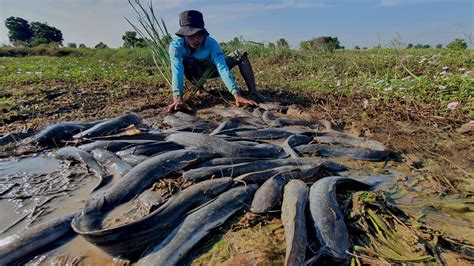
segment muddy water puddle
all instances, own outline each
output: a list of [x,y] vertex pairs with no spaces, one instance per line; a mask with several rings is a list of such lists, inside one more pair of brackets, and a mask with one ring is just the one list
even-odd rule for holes
[[[457,245],[473,245],[474,228],[473,203],[469,198],[456,199],[439,196],[443,189],[437,187],[428,179],[418,178],[419,173],[409,164],[398,162],[372,162],[360,161],[344,158],[324,158],[347,165],[350,170],[339,174],[353,177],[387,175],[395,177],[397,185],[384,190],[386,197],[380,199],[382,203],[367,202],[366,209],[381,211],[365,218],[367,222],[380,217],[383,225],[387,225],[386,233],[393,235],[394,240],[403,242],[401,247],[409,247],[417,237],[398,240],[403,234],[399,229],[404,229],[409,236],[424,235],[430,241],[439,236]],[[84,167],[59,161],[44,155],[34,157],[0,162],[0,212],[7,214],[0,217],[0,231],[0,240],[22,229],[78,210],[92,196],[90,192],[98,182],[97,178],[90,175]],[[284,254],[284,231],[280,224],[273,229],[263,230],[261,224],[253,225],[249,223],[242,229],[228,232],[213,239],[216,248],[204,251],[202,255],[202,264],[220,263],[239,254],[247,258],[250,251],[256,254],[269,254],[273,256],[262,256],[263,263],[270,261],[282,261]],[[70,239],[55,243],[57,247],[39,255],[30,261],[29,265],[77,264],[82,265],[124,265],[130,262],[112,257],[80,236],[72,235]],[[138,220],[147,214],[137,203],[136,199],[114,208],[103,221],[102,228],[112,228]],[[362,233],[354,231],[354,245],[366,244],[366,250],[375,245],[384,244],[388,254],[397,248],[391,241],[380,241],[374,238],[373,243],[357,242],[356,235]],[[452,252],[442,246],[438,246],[446,260],[455,260],[461,264],[466,261],[463,252]],[[391,204],[412,219],[399,220],[389,212],[383,213]],[[284,139],[267,140],[263,142],[279,145],[283,143]],[[414,259],[423,258],[424,253],[413,252]],[[248,228],[254,229],[247,235],[241,233]],[[425,248],[421,240],[417,247]],[[357,254],[369,256],[371,252]],[[273,216],[279,222],[279,214]],[[248,142],[242,144],[253,145],[254,143]],[[278,230],[280,236],[275,235]]]
[[[68,162],[57,160],[47,155],[43,154],[33,157],[0,161],[0,219],[0,241],[24,229],[74,212],[82,208],[86,200],[92,197],[91,191],[99,182],[97,178],[90,175],[85,168],[79,165],[72,165]],[[102,265],[107,264],[120,266],[120,262],[114,262],[114,259],[79,236],[75,237],[59,247],[35,258],[28,264],[35,265],[71,264]]]
[[147,213],[139,209],[135,202],[131,201],[118,206],[111,211],[104,219],[102,225],[103,228],[113,228],[121,226],[138,220],[143,217],[145,217]]
[[[98,184],[99,180],[90,174],[85,167],[68,162],[55,159],[46,154],[42,154],[31,157],[0,161],[0,242],[25,229],[66,215],[77,211],[84,206],[85,202],[92,197],[91,191]],[[58,247],[43,254],[36,256],[27,265],[51,265],[62,264],[99,265],[123,265],[127,263],[112,257],[100,249],[91,244],[81,237],[72,232],[72,236],[63,239],[61,243],[57,243]],[[129,202],[114,210],[106,220],[107,227],[113,227],[139,219],[146,214],[135,203]]]
[[4,160],[0,161],[0,179],[3,182],[4,179],[11,175],[28,174],[47,174],[53,171],[59,170],[61,163],[61,161],[50,157],[44,154],[43,154],[32,157],[22,158],[15,158],[8,160]]
[[82,207],[85,201],[91,197],[90,192],[99,181],[95,178],[90,176],[85,169],[79,166],[72,166],[68,163],[57,160],[45,154],[41,154],[33,157],[23,158],[16,158],[9,160],[0,161],[0,211],[2,214],[0,217],[0,239],[6,238],[24,229],[52,219],[61,217],[78,210]]
[[76,236],[60,247],[43,254],[37,256],[28,262],[27,265],[127,265],[127,261],[121,261],[120,259],[114,258],[92,244],[88,242],[80,236]]

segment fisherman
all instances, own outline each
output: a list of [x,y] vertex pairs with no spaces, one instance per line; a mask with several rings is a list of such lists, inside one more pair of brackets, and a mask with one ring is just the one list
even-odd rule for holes
[[236,51],[229,56],[225,56],[222,51],[218,42],[212,38],[204,27],[203,15],[199,11],[193,10],[188,10],[180,13],[179,18],[180,28],[176,34],[179,38],[174,39],[169,46],[169,51],[172,73],[172,83],[173,103],[168,106],[167,111],[172,112],[184,109],[192,112],[192,108],[183,101],[183,90],[184,76],[190,81],[195,83],[203,77],[216,78],[219,74],[227,89],[233,96],[237,107],[244,105],[251,105],[256,106],[257,102],[245,98],[240,95],[239,88],[229,70],[238,64],[241,73],[248,88],[250,94],[256,94],[256,86],[252,68],[246,52]]

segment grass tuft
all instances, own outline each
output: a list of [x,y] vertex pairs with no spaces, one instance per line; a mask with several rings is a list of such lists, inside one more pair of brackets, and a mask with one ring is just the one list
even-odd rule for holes
[[128,18],[125,18],[127,21],[133,28],[146,42],[148,47],[151,51],[152,57],[160,76],[170,88],[171,86],[171,73],[170,58],[168,52],[168,47],[167,36],[170,36],[163,18],[158,19],[155,14],[155,12],[151,0],[146,8],[139,0],[128,0],[129,4],[136,13],[140,27],[131,22]]

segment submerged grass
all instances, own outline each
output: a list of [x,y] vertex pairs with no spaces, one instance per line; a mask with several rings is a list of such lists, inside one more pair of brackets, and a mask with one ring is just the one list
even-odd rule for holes
[[231,265],[245,265],[250,263],[254,264],[259,262],[264,264],[270,262],[275,265],[282,264],[285,252],[285,246],[282,238],[275,237],[275,231],[281,229],[279,233],[283,234],[281,225],[270,224],[268,225],[258,225],[236,231],[230,231],[224,234],[220,240],[213,244],[209,251],[194,260],[192,265],[214,265],[218,264]]
[[[423,204],[427,208],[423,209],[417,206],[404,206],[400,209],[388,204],[384,195],[380,193],[364,192],[355,192],[352,197],[351,228],[353,232],[355,247],[354,245],[353,263],[359,265],[376,261],[390,264],[394,263],[409,264],[413,263],[436,264],[446,263],[444,257],[454,249],[467,250],[461,253],[466,258],[458,257],[459,262],[468,263],[472,254],[472,246],[467,237],[462,238],[462,234],[471,234],[473,230],[465,227],[457,236],[452,230],[458,230],[468,217],[462,215],[469,212],[469,199],[453,199],[457,203],[454,209],[444,210],[440,209],[436,212],[430,210],[439,205],[452,207],[451,200],[447,199],[438,199],[435,204],[431,198],[427,198]],[[426,219],[436,213],[437,221]],[[447,240],[455,244],[447,244]]]
[[[353,212],[353,217],[357,217],[356,221],[354,225],[361,230],[361,234],[357,234],[357,244],[354,248],[355,254],[355,258],[365,258],[363,257],[373,258],[379,261],[390,263],[416,263],[432,261],[435,259],[430,253],[430,247],[426,247],[425,241],[421,240],[414,231],[388,210],[381,202],[380,196],[372,193],[364,192],[359,192],[354,194],[352,198],[354,203]],[[369,194],[372,194],[367,201]]]

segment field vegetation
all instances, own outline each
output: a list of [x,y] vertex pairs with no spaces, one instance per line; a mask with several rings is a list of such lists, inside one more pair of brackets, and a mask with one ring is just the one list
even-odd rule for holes
[[[396,175],[397,185],[391,192],[337,192],[353,245],[351,265],[374,264],[423,264],[471,265],[474,260],[474,210],[472,198],[474,192],[474,51],[466,48],[474,43],[471,35],[456,39],[446,45],[404,43],[398,34],[387,47],[379,43],[373,48],[355,46],[347,50],[335,36],[321,36],[300,42],[298,49],[292,49],[284,38],[266,44],[237,38],[221,43],[224,54],[239,49],[247,51],[252,62],[259,93],[270,102],[275,102],[288,107],[287,114],[302,119],[327,119],[334,128],[355,136],[379,140],[392,152],[389,160],[382,162],[364,162],[339,159],[354,172],[377,175],[390,173]],[[166,106],[171,103],[171,78],[168,49],[171,38],[164,21],[156,17],[152,4],[142,4],[140,0],[129,0],[130,7],[135,11],[136,20],[126,18],[133,30],[124,33],[122,49],[111,49],[102,40],[88,49],[85,44],[68,43],[63,46],[62,31],[45,23],[31,22],[19,17],[9,17],[5,21],[11,46],[0,47],[0,137],[11,132],[37,131],[50,124],[67,121],[92,121],[133,111],[139,113],[147,125],[161,129]],[[264,215],[247,213],[243,216],[235,216],[195,250],[193,265],[223,264],[227,265],[264,264],[282,264],[285,255],[284,232],[279,213]],[[208,80],[200,90],[204,78],[193,84],[185,83],[185,100],[197,111],[218,105],[232,106],[232,97],[219,79]],[[0,158],[28,154],[13,144],[0,147]],[[246,88],[238,71],[233,69],[234,76],[245,95]],[[307,254],[318,249],[310,245]]]
[[[474,150],[473,146],[474,92],[474,51],[458,49],[416,49],[382,48],[346,50],[291,49],[282,41],[270,45],[234,40],[222,45],[225,51],[246,49],[252,62],[259,90],[268,100],[294,106],[302,115],[329,120],[338,128],[381,141],[400,156],[406,168],[400,170],[411,173],[432,184],[423,197],[441,197],[463,199],[474,192]],[[171,90],[156,68],[155,62],[147,48],[96,49],[86,48],[59,48],[53,44],[30,48],[0,48],[0,134],[23,131],[29,128],[40,129],[51,123],[69,120],[91,120],[119,115],[134,110],[150,121],[160,121],[166,107],[171,101]],[[373,195],[359,195],[359,212],[366,212],[367,220],[354,222],[371,228],[379,235],[362,237],[355,252],[384,260],[384,252],[396,259],[387,261],[425,261],[428,257],[418,254],[389,253],[400,247],[396,242],[401,229],[408,230],[406,225],[396,222],[397,233],[385,227],[389,222],[371,211],[387,208]],[[231,99],[220,80],[214,79],[205,83],[204,92],[191,95],[191,86],[185,89],[185,97],[196,110],[218,104],[231,105]],[[225,246],[245,236],[233,232],[216,245]],[[237,71],[232,72],[245,93],[245,85]],[[417,232],[406,231],[410,237]],[[443,236],[443,232],[437,232],[432,235]],[[210,260],[204,256],[203,265]],[[385,239],[379,236],[388,235],[392,237]]]
[[[287,48],[269,48],[259,44],[230,42],[223,48],[228,51],[243,48],[249,51],[253,62],[259,87],[270,92],[279,93],[282,89],[292,91],[295,97],[309,97],[315,100],[314,96],[324,93],[349,97],[363,98],[365,109],[370,109],[398,104],[400,108],[407,110],[414,107],[431,110],[433,115],[444,114],[450,117],[466,118],[474,116],[473,93],[474,82],[473,77],[474,53],[470,51],[454,51],[446,49],[378,49],[337,51],[333,53],[317,51],[300,51]],[[142,88],[152,91],[163,91],[165,97],[168,90],[154,69],[154,63],[146,48],[118,49],[59,48],[53,45],[31,48],[0,48],[0,81],[4,102],[15,102],[14,95],[23,94],[17,89],[23,86],[38,87],[56,83],[83,86],[94,84],[109,87],[111,95],[119,94],[123,86]],[[448,109],[447,104],[455,101],[460,104],[454,113]],[[219,83],[211,82],[211,87],[223,87]],[[13,111],[3,115],[17,115],[21,113]]]
[[[331,53],[320,50],[294,50],[285,45],[266,45],[234,39],[222,44],[225,51],[244,49],[248,51],[253,64],[258,87],[269,99],[282,101],[286,104],[298,104],[341,125],[354,122],[360,127],[372,124],[377,120],[395,122],[413,122],[418,126],[426,126],[433,130],[452,131],[474,118],[474,52],[469,50],[435,49],[411,49],[379,48],[359,50],[337,50]],[[25,127],[41,127],[61,117],[71,119],[90,119],[118,114],[127,110],[158,110],[171,100],[170,89],[158,73],[152,57],[146,48],[97,49],[83,48],[59,48],[55,45],[45,45],[32,48],[14,47],[0,49],[0,100],[2,111],[2,132],[19,130]],[[206,105],[225,102],[230,99],[219,79],[207,81],[205,88],[208,93],[190,98],[191,103],[198,108]],[[239,75],[234,72],[237,80],[245,92],[245,86]]]

